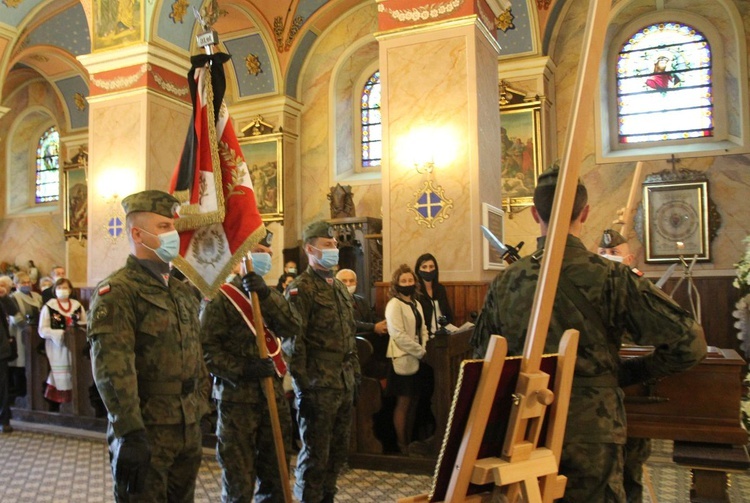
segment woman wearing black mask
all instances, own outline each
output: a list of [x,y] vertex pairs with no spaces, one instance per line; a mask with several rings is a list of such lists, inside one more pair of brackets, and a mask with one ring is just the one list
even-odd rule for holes
[[424,313],[428,331],[431,336],[440,328],[438,321],[442,315],[445,317],[448,323],[453,323],[453,315],[451,307],[448,301],[446,290],[444,286],[439,283],[439,270],[437,262],[434,256],[428,252],[418,257],[415,267],[418,276],[418,280],[421,290],[421,294],[417,297],[422,307]]
[[418,398],[422,392],[419,373],[428,337],[421,306],[415,299],[418,288],[415,275],[408,265],[403,264],[397,268],[392,277],[389,293],[391,298],[385,308],[385,316],[390,339],[386,355],[393,360],[387,377],[386,396],[396,396],[396,403],[393,419],[399,450],[404,454],[408,453],[409,433],[414,421],[414,415]]

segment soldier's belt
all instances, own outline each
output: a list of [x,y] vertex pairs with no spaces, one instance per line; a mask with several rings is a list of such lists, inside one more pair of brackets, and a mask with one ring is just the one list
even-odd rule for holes
[[575,387],[618,387],[618,381],[617,377],[611,374],[607,374],[605,375],[585,377],[574,376],[572,386]]
[[141,395],[170,395],[181,396],[188,395],[194,392],[197,386],[197,382],[194,378],[189,380],[181,381],[138,381],[139,393]]
[[355,353],[354,352],[340,353],[318,350],[309,350],[308,353],[308,358],[318,359],[336,363],[340,364],[351,357],[353,357]]

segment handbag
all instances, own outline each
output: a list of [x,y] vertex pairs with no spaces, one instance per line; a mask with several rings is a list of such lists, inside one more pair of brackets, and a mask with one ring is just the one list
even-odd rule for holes
[[395,357],[392,360],[394,371],[397,375],[407,376],[416,374],[419,368],[419,359],[409,354],[406,354],[401,356]]
[[16,360],[18,357],[18,347],[16,338],[13,336],[9,336],[10,354],[9,358],[6,360],[11,361]]

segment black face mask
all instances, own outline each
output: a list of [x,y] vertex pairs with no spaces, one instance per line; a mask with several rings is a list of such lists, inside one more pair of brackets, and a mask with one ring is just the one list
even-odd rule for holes
[[434,281],[437,275],[437,270],[427,271],[419,270],[418,273],[421,278],[426,281]]
[[416,287],[415,285],[411,285],[407,286],[396,285],[395,290],[400,294],[406,296],[411,296],[414,294]]

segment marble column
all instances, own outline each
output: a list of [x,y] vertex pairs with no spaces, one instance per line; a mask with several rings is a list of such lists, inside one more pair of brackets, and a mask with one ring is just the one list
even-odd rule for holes
[[129,194],[146,189],[168,190],[171,176],[181,154],[191,114],[190,97],[186,77],[190,65],[189,58],[146,43],[84,55],[78,58],[90,73],[88,202],[89,214],[88,243],[88,285],[93,286],[124,264],[129,251],[121,200]]
[[392,271],[402,263],[413,266],[419,254],[430,251],[439,261],[440,281],[488,281],[498,272],[485,267],[483,249],[485,245],[480,229],[483,219],[483,204],[501,208],[500,177],[500,122],[498,108],[498,46],[493,19],[500,2],[454,0],[434,3],[417,0],[383,0],[378,3],[379,32],[383,133],[383,214],[384,276],[387,281]]

